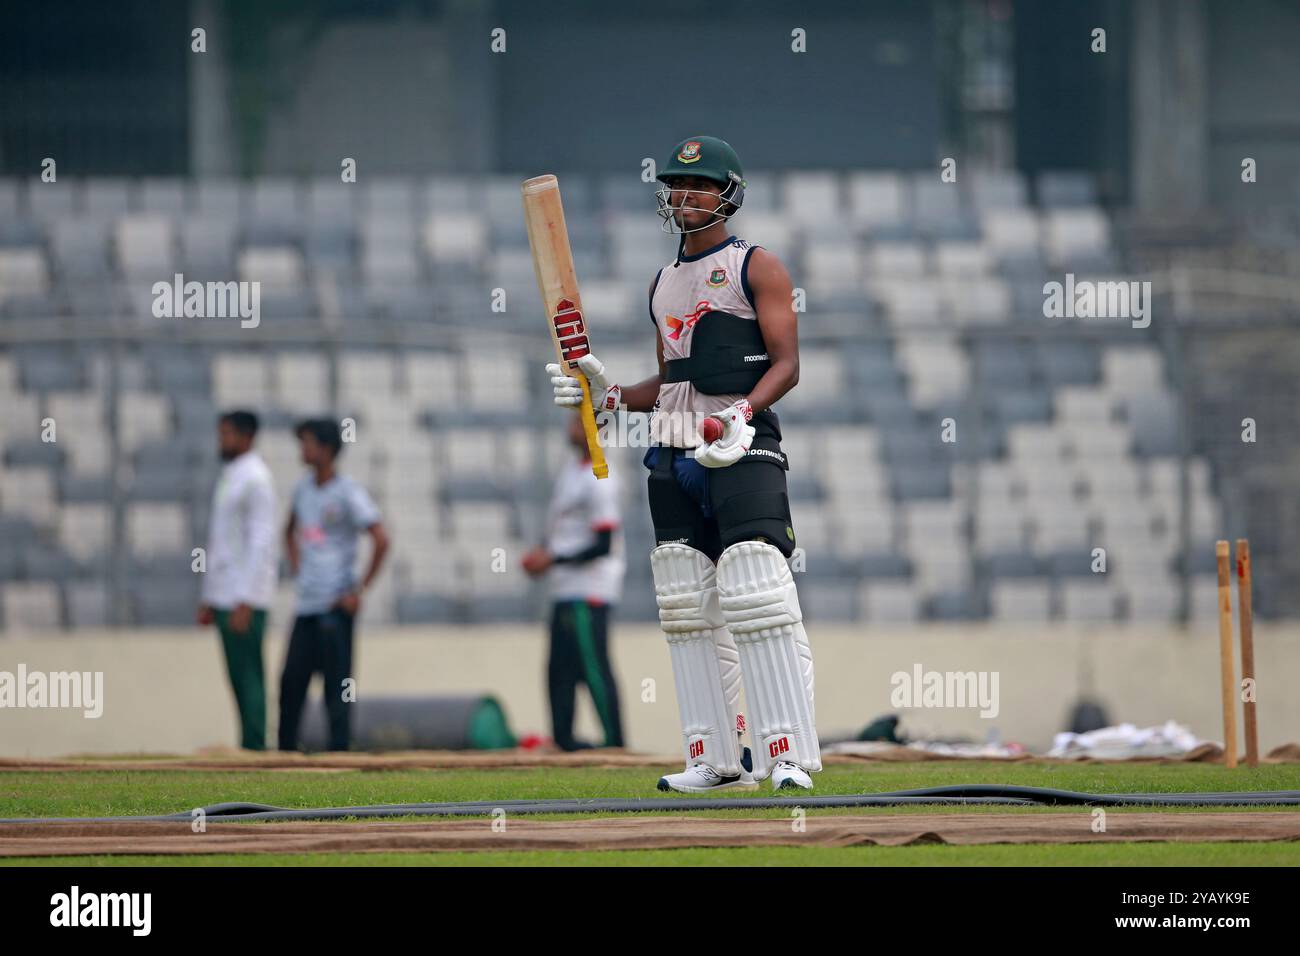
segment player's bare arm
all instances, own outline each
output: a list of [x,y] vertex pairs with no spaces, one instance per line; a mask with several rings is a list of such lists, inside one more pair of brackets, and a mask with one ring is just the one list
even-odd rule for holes
[[757,320],[768,352],[770,367],[747,397],[754,412],[762,411],[775,403],[797,384],[799,376],[797,317],[792,304],[792,283],[787,271],[778,258],[760,247],[754,250],[749,263],[749,282],[753,291]]
[[299,568],[299,552],[296,534],[296,518],[291,509],[284,531],[285,556],[291,575],[296,576]]

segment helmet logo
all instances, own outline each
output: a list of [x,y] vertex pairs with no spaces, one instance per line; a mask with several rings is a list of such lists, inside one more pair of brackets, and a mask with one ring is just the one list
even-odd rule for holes
[[707,281],[708,286],[716,288],[727,284],[727,277],[725,269],[718,268],[712,271]]
[[682,147],[677,156],[677,160],[685,164],[693,163],[697,161],[701,158],[701,143],[698,141],[687,141]]

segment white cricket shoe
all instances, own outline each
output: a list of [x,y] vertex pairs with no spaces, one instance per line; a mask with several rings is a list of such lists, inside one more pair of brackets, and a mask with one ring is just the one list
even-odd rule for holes
[[741,763],[741,773],[735,776],[724,776],[709,765],[699,764],[686,768],[683,772],[666,775],[660,778],[656,787],[662,791],[673,791],[685,793],[699,793],[738,787],[753,787],[758,786],[752,775],[752,759],[750,751],[747,746],[743,752]]
[[772,768],[770,775],[774,790],[796,790],[813,791],[813,784],[811,778],[807,772],[797,765],[786,761],[778,761]]

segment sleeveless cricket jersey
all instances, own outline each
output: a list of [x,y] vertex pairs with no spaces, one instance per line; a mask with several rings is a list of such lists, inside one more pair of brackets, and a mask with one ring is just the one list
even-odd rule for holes
[[[752,321],[758,320],[746,276],[751,254],[756,247],[731,235],[723,243],[692,256],[686,256],[660,269],[650,296],[650,314],[662,337],[665,361],[690,357],[693,326],[706,312],[719,311]],[[691,449],[701,443],[697,425],[704,417],[726,408],[746,395],[740,394],[702,394],[689,381],[662,384],[651,421],[651,439],[657,444]]]

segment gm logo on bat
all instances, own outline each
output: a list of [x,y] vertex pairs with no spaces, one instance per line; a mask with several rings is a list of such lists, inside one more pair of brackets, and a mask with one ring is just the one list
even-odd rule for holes
[[563,362],[571,362],[589,353],[589,342],[585,332],[585,325],[582,314],[571,300],[561,299],[557,304],[557,312],[552,319]]

